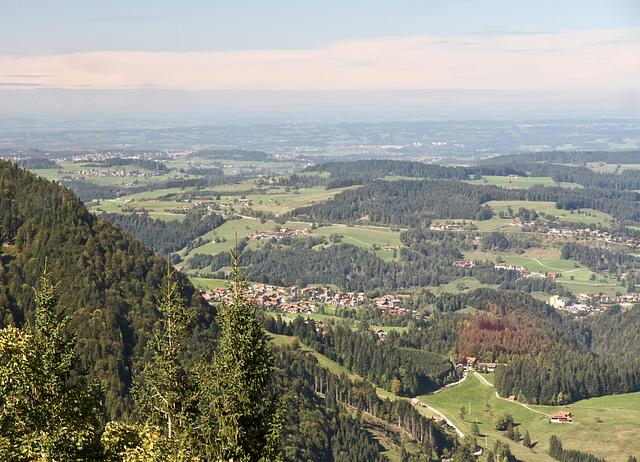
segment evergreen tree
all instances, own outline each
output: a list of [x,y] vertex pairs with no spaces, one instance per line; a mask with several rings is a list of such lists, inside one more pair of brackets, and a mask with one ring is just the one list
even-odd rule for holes
[[548,454],[552,457],[558,460],[562,460],[563,450],[562,444],[556,435],[551,435],[549,442]]
[[214,361],[214,377],[212,393],[212,409],[216,420],[217,430],[213,439],[213,460],[219,461],[250,462],[262,462],[278,460],[282,424],[282,415],[276,395],[269,390],[269,383],[275,367],[275,361],[267,338],[264,332],[253,301],[245,298],[246,275],[240,268],[241,255],[236,244],[235,251],[231,252],[233,273],[232,298],[230,303],[222,303],[219,316],[222,332],[219,349]]
[[148,343],[154,356],[144,369],[142,380],[137,380],[134,389],[134,396],[141,413],[148,423],[164,429],[167,438],[179,442],[178,446],[186,444],[187,440],[194,436],[192,426],[197,416],[197,405],[199,398],[197,382],[185,372],[181,365],[179,356],[183,346],[182,343],[189,333],[194,313],[187,308],[176,282],[172,282],[173,272],[167,270],[166,287],[162,289],[163,298],[158,307],[160,314],[159,324],[154,336]]
[[528,430],[526,430],[523,439],[523,445],[528,448],[532,448],[532,444]]
[[56,310],[58,299],[55,287],[50,285],[45,268],[40,290],[35,290],[35,325],[29,325],[24,331],[10,326],[0,331],[0,460],[9,462],[41,460],[88,461],[98,459],[99,447],[100,424],[96,415],[97,399],[91,394],[83,377],[75,375],[79,356],[75,353],[76,336],[66,332],[70,319],[63,310]]
[[512,423],[510,421],[507,426],[506,435],[510,440],[515,440],[515,436],[514,427]]

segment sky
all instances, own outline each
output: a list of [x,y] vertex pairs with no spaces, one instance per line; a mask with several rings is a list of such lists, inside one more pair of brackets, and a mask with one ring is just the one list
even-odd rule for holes
[[586,110],[640,115],[640,0],[398,0],[384,2],[376,0],[246,0],[238,3],[225,0],[112,0],[108,2],[92,0],[3,0],[0,4],[0,115],[28,112],[210,112],[355,109],[425,111],[478,109]]

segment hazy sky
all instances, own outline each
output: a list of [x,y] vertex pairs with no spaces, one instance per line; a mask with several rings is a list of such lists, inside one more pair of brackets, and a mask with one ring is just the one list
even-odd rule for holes
[[[207,104],[253,104],[263,109],[276,108],[272,99],[259,96],[275,92],[291,104],[305,104],[300,92],[323,91],[329,100],[345,93],[366,95],[373,102],[376,94],[388,96],[398,91],[432,96],[440,91],[473,91],[488,105],[497,91],[503,103],[511,96],[527,105],[552,94],[555,106],[571,105],[581,101],[609,101],[608,106],[634,110],[640,108],[640,0],[473,0],[317,1],[249,0],[234,2],[224,0],[136,1],[3,0],[0,4],[0,113],[22,112],[42,107],[49,111],[88,110],[148,111],[159,110],[205,110]],[[446,108],[446,97],[438,102]],[[557,95],[568,94],[566,101]]]

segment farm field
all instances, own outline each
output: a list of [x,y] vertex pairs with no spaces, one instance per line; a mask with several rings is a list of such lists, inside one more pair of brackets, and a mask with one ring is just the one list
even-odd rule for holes
[[219,288],[226,287],[226,280],[222,279],[205,278],[191,277],[190,280],[196,289],[207,291],[213,291]]

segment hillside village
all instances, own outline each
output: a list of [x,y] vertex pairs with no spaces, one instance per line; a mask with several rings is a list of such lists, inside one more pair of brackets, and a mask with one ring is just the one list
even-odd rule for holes
[[[296,287],[281,287],[258,283],[248,285],[245,291],[245,295],[254,300],[258,307],[271,311],[280,311],[292,314],[309,314],[318,312],[320,307],[329,306],[347,308],[352,308],[360,306],[376,306],[380,311],[395,315],[409,314],[415,317],[419,314],[416,310],[410,310],[402,306],[411,295],[405,294],[386,294],[371,299],[363,293],[335,291],[326,287],[312,287],[300,289]],[[211,303],[231,302],[231,288],[224,287],[208,292],[201,291],[203,297]]]
[[[420,317],[418,311],[405,308],[404,304],[411,298],[411,294],[386,294],[373,298],[368,298],[364,293],[335,291],[327,287],[313,287],[303,288],[276,286],[258,283],[246,285],[245,295],[254,300],[258,307],[265,310],[294,314],[303,314],[324,313],[324,307],[345,308],[353,308],[363,306],[374,306],[382,312],[392,316],[410,315],[416,319]],[[550,297],[549,304],[559,310],[581,315],[590,314],[601,312],[614,305],[624,308],[629,308],[640,301],[640,293],[630,293],[611,298],[605,294],[596,294],[592,296],[585,294],[578,294],[577,303],[571,303],[556,295]],[[231,288],[223,287],[212,291],[200,291],[204,299],[211,303],[231,302]]]

